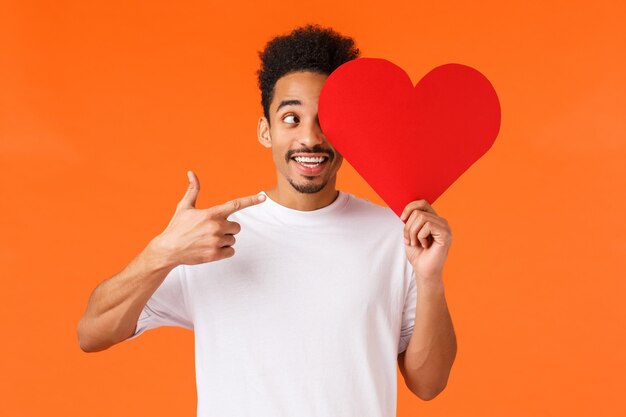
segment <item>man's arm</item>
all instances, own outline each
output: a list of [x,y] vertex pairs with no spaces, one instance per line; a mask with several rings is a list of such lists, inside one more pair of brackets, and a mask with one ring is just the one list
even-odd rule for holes
[[457,351],[456,338],[445,297],[443,282],[439,280],[426,283],[417,281],[417,300],[413,332],[406,350],[398,355],[398,365],[408,388],[416,395],[424,400],[430,400],[437,396],[445,388]]
[[452,241],[452,234],[447,220],[439,216],[426,200],[411,201],[405,208],[400,218],[405,222],[404,233],[406,257],[414,269],[417,295],[414,325],[413,332],[406,350],[398,356],[398,363],[402,374],[409,389],[419,397],[425,400],[433,399],[445,388],[457,350],[456,338],[446,301],[442,276],[444,264]]
[[95,352],[103,350],[128,338],[133,335],[140,315],[145,305],[175,265],[169,262],[154,249],[154,239],[123,271],[99,284],[94,290],[91,295],[85,312],[78,323],[77,334],[80,347],[84,352]]
[[92,293],[85,312],[79,321],[77,330],[79,344],[82,350],[88,352],[101,351],[128,338],[134,334],[138,320],[144,307],[172,269],[181,264],[190,265],[216,261],[234,256],[235,235],[241,230],[239,223],[228,221],[227,217],[237,211],[264,201],[265,197],[256,195],[234,199],[226,203],[207,209],[196,209],[195,205],[200,187],[198,179],[193,172],[188,171],[189,185],[183,198],[178,204],[173,217],[165,230],[151,241],[147,246],[123,271],[99,284]]

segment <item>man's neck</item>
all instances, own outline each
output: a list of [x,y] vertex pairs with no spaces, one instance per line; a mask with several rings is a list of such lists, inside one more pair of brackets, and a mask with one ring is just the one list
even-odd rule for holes
[[285,207],[302,211],[310,211],[319,209],[330,205],[339,195],[338,190],[335,189],[335,178],[332,178],[323,189],[316,193],[302,193],[293,188],[293,186],[286,181],[282,182],[279,180],[276,186],[265,192],[272,200]]

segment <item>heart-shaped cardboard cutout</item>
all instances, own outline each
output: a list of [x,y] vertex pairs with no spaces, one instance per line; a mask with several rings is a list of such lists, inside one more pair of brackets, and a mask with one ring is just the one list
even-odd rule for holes
[[399,217],[408,202],[424,198],[432,205],[443,192],[492,146],[500,127],[500,105],[495,91],[488,79],[475,69],[461,64],[447,64],[436,67],[424,76],[414,88],[405,70],[386,60],[375,58],[358,58],[342,65],[330,74],[324,85],[319,98],[318,115],[321,127],[328,141],[348,161]]

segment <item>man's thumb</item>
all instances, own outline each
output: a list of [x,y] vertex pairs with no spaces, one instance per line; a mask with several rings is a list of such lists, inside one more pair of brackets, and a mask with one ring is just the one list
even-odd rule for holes
[[186,172],[189,180],[189,184],[186,192],[179,204],[182,208],[195,208],[195,206],[200,187],[199,181],[195,174],[191,170]]

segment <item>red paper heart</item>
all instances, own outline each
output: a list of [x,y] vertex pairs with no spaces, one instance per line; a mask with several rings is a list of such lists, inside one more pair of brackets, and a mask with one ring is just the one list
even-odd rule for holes
[[437,67],[424,76],[414,88],[409,76],[403,69],[384,59],[370,58],[358,58],[342,65],[330,74],[319,96],[318,115],[322,130],[329,141],[359,173],[399,217],[408,202],[425,198],[431,205],[462,174],[492,146],[500,128],[500,106],[495,90],[486,77],[473,68],[459,64],[448,64]]

